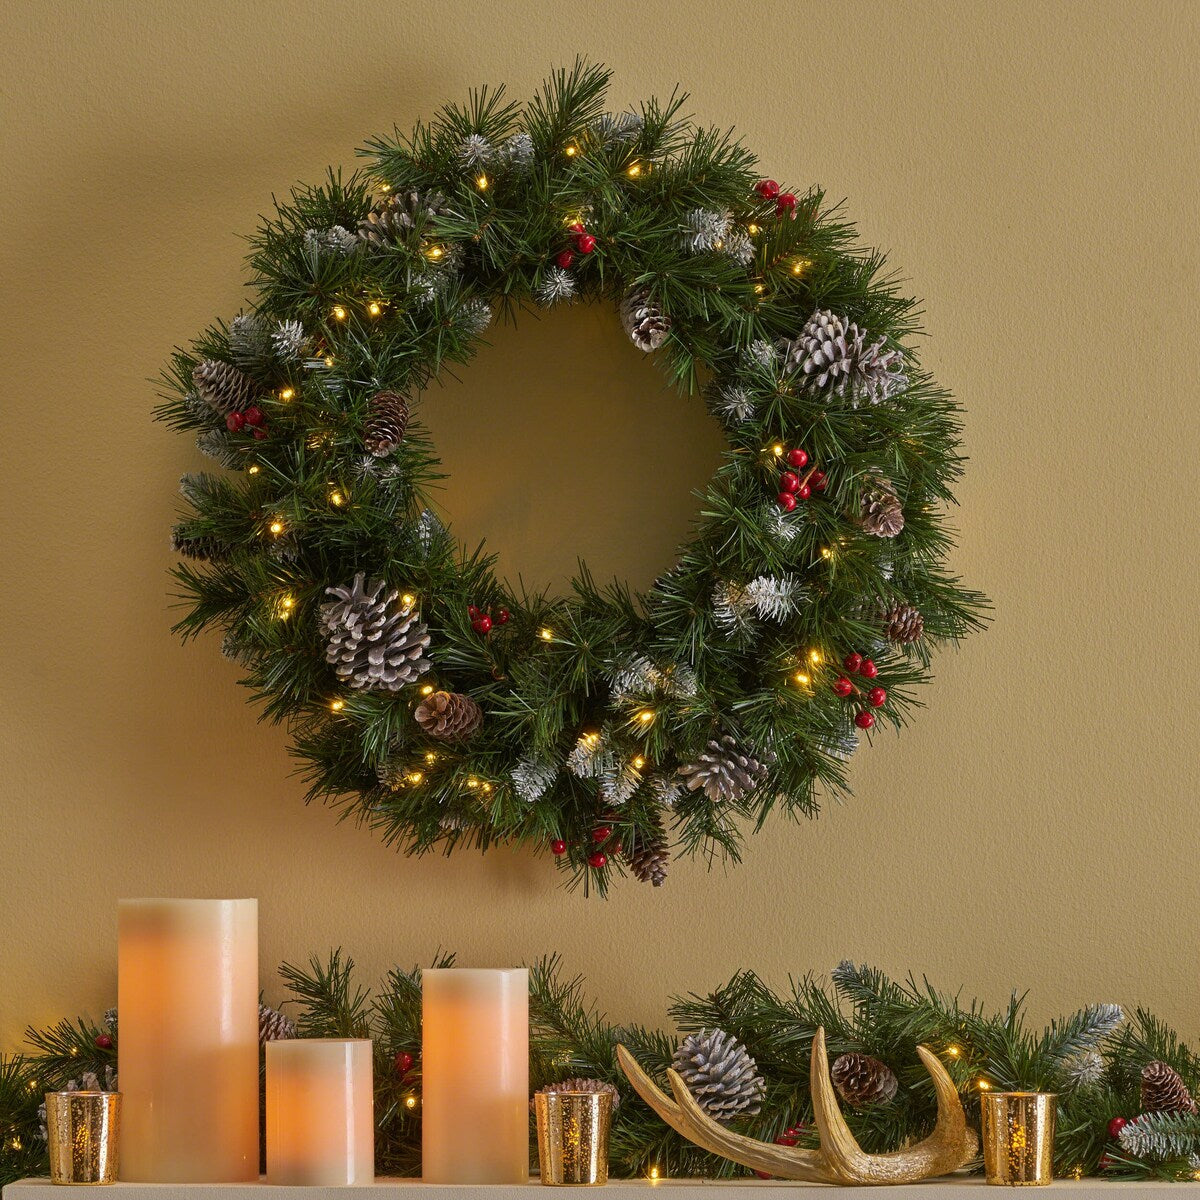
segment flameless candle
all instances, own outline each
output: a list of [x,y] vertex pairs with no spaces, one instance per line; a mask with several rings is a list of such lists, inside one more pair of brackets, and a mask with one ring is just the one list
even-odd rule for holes
[[423,970],[422,1134],[423,1180],[435,1183],[525,1183],[529,1178],[528,973],[525,969],[486,970],[456,968]]
[[119,902],[118,1002],[120,1015],[119,1078],[124,1099],[120,1148],[122,1180],[140,1182],[245,1182],[258,1178],[258,948],[256,900],[141,899]]
[[272,1041],[266,1044],[266,1127],[267,1181],[273,1184],[322,1186],[370,1183],[374,1177],[374,1141],[372,1044],[370,1040],[297,1039]]

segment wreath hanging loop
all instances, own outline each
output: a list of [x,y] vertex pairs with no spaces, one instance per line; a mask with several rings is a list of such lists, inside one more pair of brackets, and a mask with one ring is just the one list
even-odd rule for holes
[[[739,819],[815,813],[818,793],[845,789],[844,763],[865,733],[902,722],[929,674],[929,649],[980,626],[985,601],[950,574],[944,510],[960,467],[957,406],[919,364],[915,310],[820,192],[793,193],[756,174],[754,156],[729,134],[696,127],[680,115],[685,96],[609,113],[607,69],[576,61],[522,106],[485,87],[412,131],[368,143],[369,170],[294,191],[252,238],[255,305],[174,355],[157,416],[190,433],[223,470],[184,477],[185,510],[174,532],[185,637],[215,626],[267,717],[287,723],[311,796],[339,804],[409,851],[516,842],[549,848],[571,878],[605,889],[615,872],[662,884],[671,850],[739,853]],[[643,596],[580,572],[568,597],[526,594],[497,578],[487,553],[464,551],[428,498],[440,465],[419,417],[427,386],[446,368],[469,360],[492,320],[575,301],[611,303],[633,346],[657,359],[675,385],[702,395],[729,443],[678,558]]]

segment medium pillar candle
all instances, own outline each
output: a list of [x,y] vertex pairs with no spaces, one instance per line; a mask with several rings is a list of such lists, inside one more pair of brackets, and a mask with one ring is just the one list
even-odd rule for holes
[[120,901],[118,927],[119,1081],[124,1098],[121,1137],[121,1178],[127,1182],[247,1182],[258,1178],[258,937],[256,900],[141,899]]
[[425,1182],[464,1184],[529,1182],[528,973],[526,969],[483,970],[450,968],[425,970],[422,974],[423,1008],[422,1093],[422,1172]]
[[318,1186],[365,1184],[374,1179],[374,1135],[372,1045],[371,1040],[317,1039],[276,1040],[266,1043],[266,1135],[267,1181],[272,1184]]

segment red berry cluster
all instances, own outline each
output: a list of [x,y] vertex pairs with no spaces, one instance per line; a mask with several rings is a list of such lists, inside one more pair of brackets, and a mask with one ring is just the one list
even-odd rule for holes
[[226,427],[232,433],[247,431],[252,433],[256,440],[264,440],[268,435],[265,415],[257,405],[252,405],[242,411],[230,412],[226,417]]
[[591,254],[595,250],[597,243],[596,237],[588,232],[582,222],[573,222],[568,227],[571,237],[573,249],[565,248],[556,255],[556,264],[564,270],[569,268],[574,261],[576,252],[585,255]]
[[765,179],[758,182],[755,186],[756,193],[764,200],[774,200],[776,204],[776,217],[787,215],[795,220],[798,201],[793,193],[780,191],[780,186],[775,180]]
[[[801,1123],[787,1129],[784,1133],[774,1139],[775,1144],[791,1148],[796,1146],[806,1131],[806,1125]],[[758,1178],[766,1180],[774,1177],[769,1173],[755,1170],[755,1174]]]
[[[607,824],[600,824],[593,829],[591,837],[592,849],[585,859],[589,867],[599,870],[607,865],[609,854],[621,854],[623,844],[618,840],[613,840],[613,828]],[[568,846],[566,841],[560,838],[550,841],[550,848],[555,857],[561,857],[567,853]]]
[[806,500],[811,496],[813,491],[824,491],[828,485],[825,473],[814,466],[802,475],[796,473],[805,469],[809,462],[809,457],[806,451],[800,448],[795,448],[788,451],[786,457],[787,469],[783,470],[778,480],[779,488],[776,501],[782,510],[790,512],[795,509],[798,500]]
[[398,1051],[394,1058],[394,1065],[397,1076],[402,1080],[407,1077],[414,1064],[414,1059],[413,1055],[405,1051]]
[[467,610],[473,631],[482,636],[489,634],[495,625],[506,625],[510,618],[510,612],[504,608],[500,608],[497,612],[494,620],[490,613],[480,610],[476,605],[470,605]]
[[[869,709],[881,707],[887,701],[887,692],[882,686],[875,686],[864,694],[847,676],[841,676],[831,685],[833,691],[840,697],[847,698],[853,695],[864,699],[869,708],[860,709],[855,717],[855,723],[860,729],[869,730],[875,723],[875,716]],[[856,652],[847,656],[844,660],[844,668],[851,674],[857,674],[867,679],[874,679],[878,673],[878,669],[874,661]]]

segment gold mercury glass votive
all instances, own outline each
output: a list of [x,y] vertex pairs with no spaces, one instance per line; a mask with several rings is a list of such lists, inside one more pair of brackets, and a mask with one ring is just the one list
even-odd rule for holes
[[561,1092],[539,1093],[534,1096],[537,1125],[541,1184],[591,1186],[606,1184],[608,1176],[608,1159],[612,1104],[612,1094],[602,1092]]
[[78,1185],[111,1184],[117,1181],[119,1164],[118,1147],[120,1129],[121,1095],[116,1092],[87,1091],[49,1092],[45,1096],[46,1118],[51,1180],[55,1184]]
[[982,1138],[986,1179],[989,1184],[1017,1186],[1049,1185],[1052,1181],[1056,1107],[1056,1095],[1048,1093],[1028,1092],[985,1092],[980,1094],[982,1123]]

